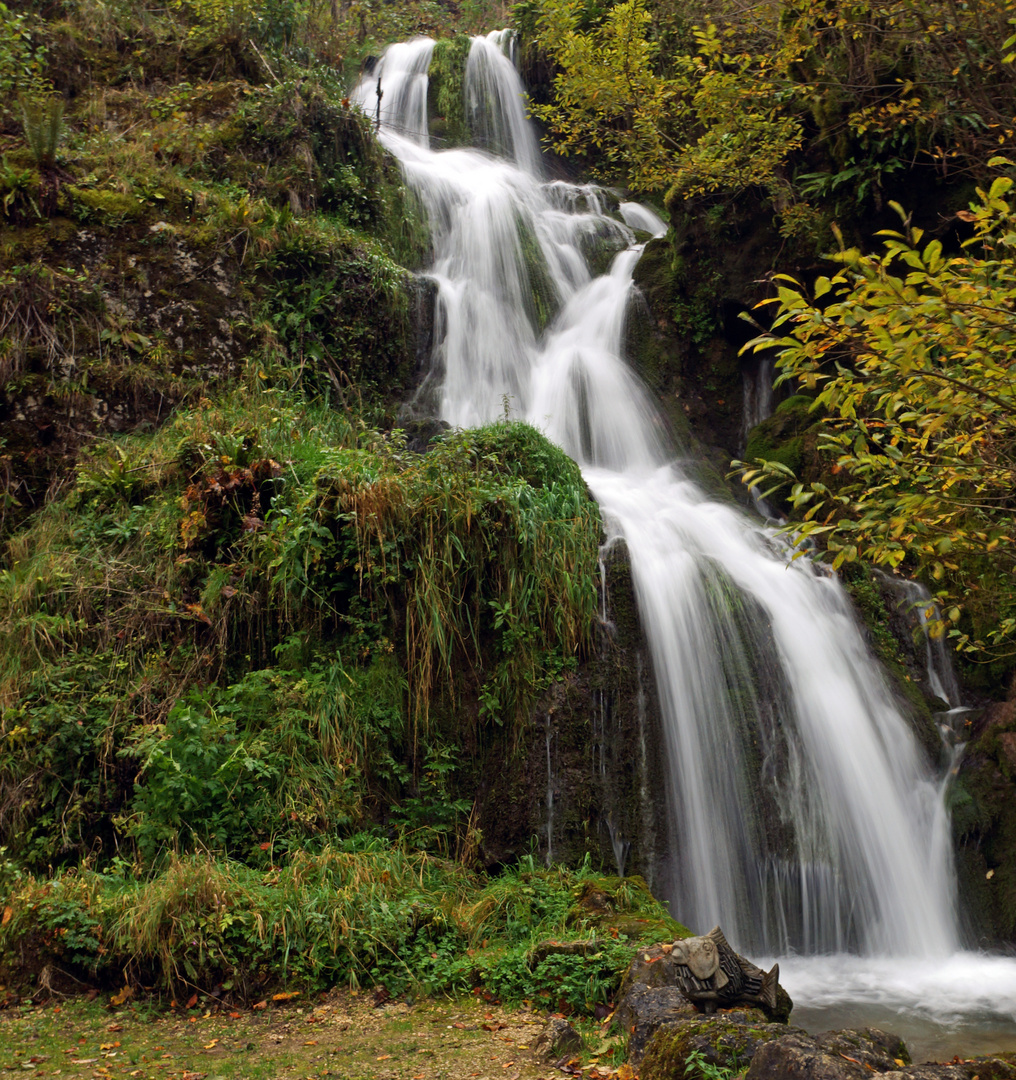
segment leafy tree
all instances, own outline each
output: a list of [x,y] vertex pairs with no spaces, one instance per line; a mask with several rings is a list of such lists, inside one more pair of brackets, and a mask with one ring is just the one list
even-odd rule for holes
[[[1013,382],[1016,349],[1016,216],[1007,198],[1014,181],[1000,176],[962,216],[974,232],[959,254],[947,257],[939,240],[926,241],[897,204],[892,205],[904,220],[904,231],[885,231],[881,255],[846,249],[832,257],[840,269],[830,277],[818,277],[810,296],[800,282],[780,276],[774,329],[749,344],[756,349],[778,348],[779,382],[791,382],[816,393],[813,409],[829,414],[818,449],[831,460],[828,477],[801,483],[786,466],[773,462],[737,463],[748,486],[792,483],[789,502],[804,518],[787,527],[803,537],[822,537],[837,565],[861,558],[892,569],[903,568],[932,583],[960,648],[982,656],[1016,652],[1016,600],[1010,583],[1016,566],[1016,387]],[[983,641],[976,636],[977,625],[989,624]],[[974,619],[958,627],[964,607]]]
[[987,155],[1001,152],[1016,139],[1012,103],[1016,77],[1010,33],[1016,21],[1016,0],[779,0],[750,9],[722,0],[625,0],[612,6],[574,0],[525,0],[515,11],[555,67],[552,101],[534,109],[549,127],[552,148],[563,155],[588,155],[602,175],[626,178],[632,188],[684,197],[761,185],[783,217],[804,198],[851,195],[855,205],[871,202],[880,207],[901,175],[920,164],[942,176],[965,170],[977,175]]
[[582,7],[574,0],[541,0],[537,23],[539,44],[557,64],[553,103],[536,107],[537,115],[550,125],[553,150],[564,155],[595,153],[601,172],[612,175],[624,170],[633,189],[659,192],[676,186],[683,195],[776,182],[776,171],[788,151],[799,145],[801,134],[797,120],[783,110],[780,86],[770,76],[777,64],[766,55],[727,51],[728,41],[712,23],[693,30],[694,50],[686,54],[664,56],[653,16],[644,0],[625,0],[609,9],[600,21],[589,27]]

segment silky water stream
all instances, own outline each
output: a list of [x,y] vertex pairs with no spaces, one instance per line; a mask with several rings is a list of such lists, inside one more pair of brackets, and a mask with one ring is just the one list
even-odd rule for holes
[[[467,63],[463,103],[477,148],[433,148],[427,131],[427,74],[434,43],[424,38],[390,47],[354,93],[425,207],[432,236],[437,305],[431,370],[419,395],[455,427],[482,424],[503,415],[505,402],[578,460],[611,536],[624,538],[652,659],[665,727],[671,835],[678,872],[665,887],[674,915],[701,933],[718,923],[737,946],[757,959],[779,956],[785,985],[796,1001],[795,1021],[816,1030],[863,1021],[893,1028],[908,1038],[917,1059],[1016,1045],[1016,961],[961,950],[949,826],[939,778],[930,774],[867,649],[838,579],[807,558],[797,559],[762,523],[706,495],[675,455],[653,400],[622,358],[622,337],[642,235],[665,231],[655,213],[592,187],[547,181],[504,32],[474,39]],[[615,249],[608,273],[592,274],[589,255]]]

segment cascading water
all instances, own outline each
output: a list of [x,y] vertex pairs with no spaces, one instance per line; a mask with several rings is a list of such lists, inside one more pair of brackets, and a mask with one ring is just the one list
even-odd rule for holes
[[[674,914],[702,932],[718,922],[742,949],[759,952],[945,958],[958,950],[953,872],[946,817],[939,791],[865,646],[845,594],[836,580],[730,506],[710,500],[673,460],[660,413],[621,356],[622,334],[640,249],[632,229],[662,234],[665,225],[646,208],[621,203],[622,222],[606,213],[607,197],[595,188],[545,182],[516,71],[503,52],[503,34],[473,39],[464,90],[470,124],[487,153],[471,149],[430,150],[420,110],[432,42],[423,39],[390,48],[355,93],[367,113],[373,115],[381,85],[380,138],[400,161],[430,220],[438,308],[431,379],[438,411],[452,425],[470,426],[502,416],[506,403],[574,456],[599,502],[609,535],[624,538],[651,652],[666,730],[673,840],[679,873],[669,886]],[[608,273],[593,277],[586,255],[597,247],[618,249]],[[548,761],[548,805],[554,795]]]

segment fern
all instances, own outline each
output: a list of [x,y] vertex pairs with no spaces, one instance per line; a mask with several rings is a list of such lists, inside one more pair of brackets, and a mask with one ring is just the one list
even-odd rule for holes
[[64,103],[62,97],[52,95],[35,100],[22,98],[20,102],[22,114],[24,135],[35,160],[40,168],[52,168],[55,163],[56,151],[64,133]]

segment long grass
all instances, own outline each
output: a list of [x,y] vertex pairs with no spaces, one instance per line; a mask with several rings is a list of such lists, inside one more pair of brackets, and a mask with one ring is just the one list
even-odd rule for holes
[[[593,979],[605,990],[619,978],[634,945],[609,932],[608,924],[585,925],[580,899],[586,889],[615,898],[618,916],[636,914],[644,923],[645,940],[667,940],[686,932],[670,920],[644,887],[580,871],[522,865],[489,882],[451,862],[375,840],[364,851],[327,847],[317,855],[295,854],[286,866],[261,871],[199,853],[175,859],[159,874],[139,881],[126,866],[102,875],[86,868],[47,879],[19,874],[0,862],[0,897],[9,913],[0,929],[0,974],[16,982],[46,966],[51,973],[118,987],[124,985],[178,995],[218,988],[224,1000],[247,1001],[280,984],[313,989],[336,985],[383,985],[391,992],[450,992],[483,985],[510,998],[538,990],[554,1003],[563,974],[572,977],[576,988]],[[546,965],[535,945],[550,938],[595,941],[589,956],[553,957]],[[575,1004],[586,1006],[579,988]]]

